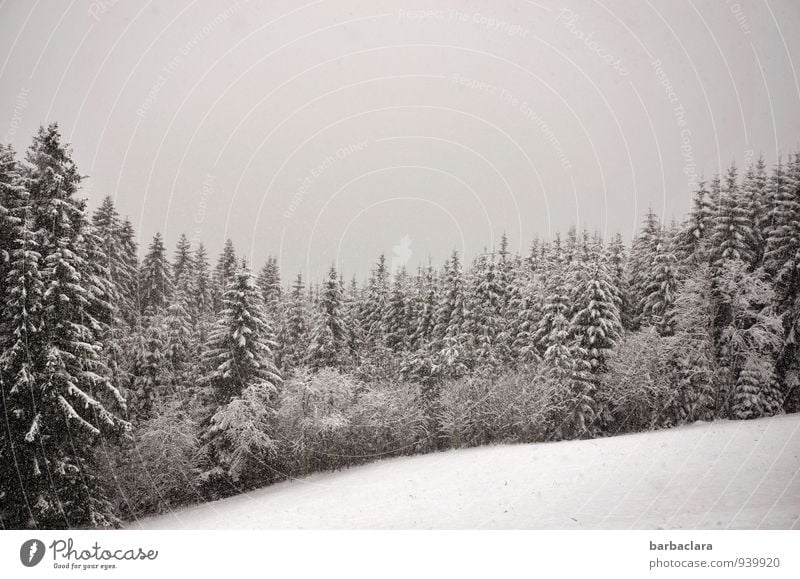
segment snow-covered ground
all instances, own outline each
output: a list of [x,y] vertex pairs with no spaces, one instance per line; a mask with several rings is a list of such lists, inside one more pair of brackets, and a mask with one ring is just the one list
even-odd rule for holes
[[677,429],[587,441],[495,446],[442,452],[423,456],[390,459],[333,473],[323,473],[283,483],[227,499],[131,523],[129,528],[166,529],[264,529],[268,528],[403,529],[521,528],[534,529],[651,529],[655,528],[776,529],[800,528],[800,414],[759,420],[701,423]]

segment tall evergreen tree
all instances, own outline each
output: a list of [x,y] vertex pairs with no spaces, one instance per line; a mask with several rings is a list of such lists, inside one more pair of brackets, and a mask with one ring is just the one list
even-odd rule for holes
[[191,248],[191,244],[186,234],[181,234],[177,243],[172,265],[172,271],[173,283],[176,291],[180,291],[187,295],[193,292],[192,284],[193,278],[193,257]]
[[648,210],[642,227],[632,242],[629,264],[629,285],[632,310],[633,329],[637,329],[641,322],[642,310],[647,293],[647,287],[649,283],[648,275],[656,254],[657,247],[662,235],[662,229],[658,219],[653,210]]
[[307,362],[313,368],[318,369],[324,367],[338,367],[346,363],[348,356],[347,331],[343,322],[342,311],[343,298],[341,288],[335,266],[331,266],[327,279],[320,294],[312,327],[307,355]]
[[583,285],[578,290],[575,302],[575,313],[570,321],[571,333],[587,365],[587,370],[595,375],[607,371],[607,361],[621,336],[622,330],[619,314],[618,291],[614,290],[605,255],[601,247],[595,244],[590,249],[589,259],[584,266],[586,270]]
[[300,273],[298,275],[292,286],[287,302],[286,312],[283,318],[283,323],[279,337],[281,367],[285,370],[296,368],[304,362],[308,339],[309,329],[309,314],[304,282]]
[[732,164],[726,175],[711,235],[712,259],[715,264],[719,265],[723,261],[729,259],[739,259],[752,266],[755,260],[753,249],[756,245],[749,208],[740,192],[737,182],[737,168]]
[[700,263],[708,261],[709,241],[713,226],[713,221],[716,209],[711,199],[711,195],[707,189],[705,180],[701,179],[693,197],[693,204],[688,219],[683,225],[675,241],[675,254],[681,268],[691,268]]
[[671,242],[670,237],[666,234],[662,234],[656,245],[654,259],[651,265],[641,308],[641,316],[640,323],[647,325],[654,325],[661,335],[671,335],[674,330],[674,323],[672,307],[678,285],[678,263]]
[[213,276],[212,297],[215,312],[219,312],[223,306],[224,295],[227,290],[228,285],[235,275],[238,267],[235,249],[232,241],[229,237],[224,243],[223,250],[219,257],[215,267]]
[[268,311],[273,315],[277,312],[278,304],[281,298],[282,294],[280,271],[277,260],[274,256],[269,256],[266,262],[260,271],[257,280],[257,284],[262,294],[264,302]]
[[273,330],[268,323],[264,312],[263,299],[247,266],[243,262],[231,280],[223,297],[223,308],[210,336],[203,358],[208,371],[202,381],[212,388],[217,404],[222,405],[241,395],[245,388],[256,383],[266,385],[270,388],[277,388],[283,380],[274,362],[275,343]]
[[193,264],[192,297],[190,307],[190,311],[197,335],[197,339],[201,344],[205,341],[214,311],[213,296],[213,283],[211,277],[209,259],[204,245],[200,243],[195,251],[193,258]]
[[109,316],[108,287],[90,260],[92,236],[83,201],[76,198],[81,178],[61,138],[56,124],[41,128],[27,153],[23,181],[28,193],[28,204],[20,221],[13,257],[3,317],[12,332],[3,331],[2,377],[5,448],[13,447],[13,462],[17,476],[3,483],[3,492],[25,496],[3,522],[4,526],[53,528],[83,526],[101,527],[114,524],[116,519],[91,467],[94,445],[102,436],[112,436],[127,430],[128,424],[115,412],[124,410],[125,402],[117,388],[109,382],[99,337],[105,333]]
[[139,278],[140,305],[142,309],[142,313],[155,315],[159,313],[163,313],[170,302],[174,290],[171,266],[166,256],[166,251],[160,233],[156,233],[149,247],[140,269]]
[[408,344],[410,319],[409,314],[408,280],[405,269],[401,268],[395,275],[384,316],[383,323],[383,332],[386,337],[386,345],[391,351],[398,352],[405,350]]
[[387,268],[385,256],[381,255],[373,268],[367,285],[360,315],[360,324],[364,333],[365,345],[368,350],[384,344],[386,339],[385,333],[384,315],[389,297],[390,289],[390,273]]
[[510,350],[508,342],[501,337],[504,327],[504,321],[506,289],[495,256],[491,254],[482,254],[476,261],[471,272],[467,296],[467,312],[464,329],[465,333],[469,336],[470,356],[477,368],[488,371],[498,368],[502,362],[509,358]]
[[203,380],[213,391],[216,405],[214,412],[207,421],[208,428],[203,434],[203,456],[200,467],[200,478],[214,494],[228,494],[231,484],[241,481],[257,484],[262,473],[264,461],[275,456],[276,444],[273,434],[276,404],[282,377],[275,363],[275,345],[273,330],[267,321],[262,297],[252,274],[243,260],[223,295],[222,310],[203,357],[208,371]]

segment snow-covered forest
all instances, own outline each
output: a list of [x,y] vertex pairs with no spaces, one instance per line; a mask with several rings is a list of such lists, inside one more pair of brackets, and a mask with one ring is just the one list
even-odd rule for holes
[[533,240],[525,256],[510,252],[507,237],[466,264],[456,251],[443,263],[394,272],[379,255],[368,280],[348,279],[332,265],[323,283],[310,285],[296,272],[280,272],[276,257],[253,269],[229,240],[218,258],[182,236],[173,250],[158,235],[139,249],[133,224],[118,214],[110,197],[92,210],[80,196],[81,175],[55,124],[41,129],[24,155],[0,147],[0,379],[1,383],[0,518],[3,528],[105,527],[181,505],[232,495],[298,475],[399,455],[499,442],[534,442],[610,436],[718,418],[746,420],[800,409],[798,330],[800,326],[800,153],[769,167],[761,160],[740,169],[735,166],[699,185],[690,214],[681,222],[663,223],[649,211],[632,243],[573,228],[547,241]]

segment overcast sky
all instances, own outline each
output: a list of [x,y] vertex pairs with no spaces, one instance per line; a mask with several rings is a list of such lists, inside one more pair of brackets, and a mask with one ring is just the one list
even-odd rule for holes
[[628,239],[648,205],[667,219],[682,219],[701,171],[710,176],[735,159],[740,167],[762,152],[770,164],[800,143],[800,87],[795,65],[800,65],[800,2],[793,0],[428,1],[424,0],[249,1],[199,0],[191,2],[7,0],[0,2],[0,136],[22,151],[39,124],[58,121],[74,152],[92,207],[106,194],[134,221],[144,245],[159,230],[171,247],[182,231],[218,252],[226,236],[259,267],[268,254],[278,255],[286,280],[301,270],[315,279],[335,260],[347,276],[365,274],[378,254],[413,268],[430,256],[439,264],[454,247],[469,256],[496,244],[505,229],[514,248],[525,249],[533,236],[550,237],[574,223]]

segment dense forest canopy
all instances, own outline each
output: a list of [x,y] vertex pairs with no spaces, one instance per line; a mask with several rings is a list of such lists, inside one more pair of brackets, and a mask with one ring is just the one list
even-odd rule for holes
[[797,331],[800,318],[800,155],[795,154],[768,168],[762,160],[699,183],[689,215],[681,223],[664,224],[650,211],[629,247],[618,234],[610,240],[573,228],[549,241],[533,240],[526,255],[510,253],[507,240],[465,265],[456,251],[442,265],[392,271],[384,256],[378,256],[368,281],[345,280],[333,265],[321,284],[309,286],[299,274],[285,285],[275,257],[254,272],[229,240],[216,260],[184,235],[171,251],[158,233],[139,255],[134,226],[118,214],[110,197],[91,213],[80,195],[81,176],[55,124],[41,129],[22,159],[9,147],[0,145],[0,389],[1,436],[0,521],[4,528],[102,527],[184,503],[225,496],[292,476],[391,455],[494,442],[524,442],[605,436],[718,418],[747,419],[799,410]]

